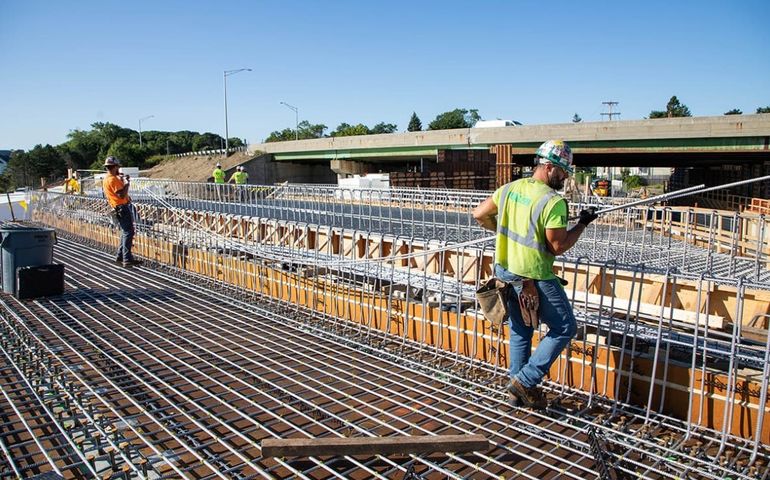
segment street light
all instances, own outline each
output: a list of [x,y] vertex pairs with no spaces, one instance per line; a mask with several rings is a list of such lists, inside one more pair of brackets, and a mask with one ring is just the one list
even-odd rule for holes
[[225,156],[227,156],[229,145],[228,115],[227,110],[227,77],[238,73],[244,71],[253,71],[249,68],[240,68],[242,69],[229,70],[225,70],[223,75],[224,83],[224,101],[225,123]]
[[298,108],[288,104],[282,101],[279,103],[287,107],[295,112],[295,140],[298,140]]
[[138,120],[139,124],[139,135],[140,149],[142,146],[142,121],[149,119],[154,118],[154,115],[148,115],[150,116],[143,117]]

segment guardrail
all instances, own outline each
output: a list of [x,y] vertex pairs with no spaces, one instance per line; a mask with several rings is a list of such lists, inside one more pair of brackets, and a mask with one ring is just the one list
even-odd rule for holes
[[243,152],[247,151],[247,146],[243,146],[239,147],[233,147],[226,150],[224,149],[204,150],[191,152],[181,153],[170,155],[177,158],[190,156],[213,155],[224,155],[226,152],[229,153]]

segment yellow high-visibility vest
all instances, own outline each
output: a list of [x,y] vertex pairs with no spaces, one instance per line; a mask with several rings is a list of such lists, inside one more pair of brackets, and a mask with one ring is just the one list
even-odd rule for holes
[[553,272],[554,255],[546,247],[545,229],[565,228],[567,224],[567,208],[566,201],[542,181],[526,178],[506,184],[495,191],[492,198],[498,208],[496,246],[496,262],[512,273],[528,278],[543,280],[556,278]]

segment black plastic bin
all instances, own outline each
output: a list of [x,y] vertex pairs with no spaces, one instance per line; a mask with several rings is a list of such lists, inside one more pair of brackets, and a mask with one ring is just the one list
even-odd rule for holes
[[17,286],[15,296],[20,299],[30,299],[44,297],[61,295],[64,291],[64,265],[60,264],[52,264],[48,265],[19,267],[17,270]]

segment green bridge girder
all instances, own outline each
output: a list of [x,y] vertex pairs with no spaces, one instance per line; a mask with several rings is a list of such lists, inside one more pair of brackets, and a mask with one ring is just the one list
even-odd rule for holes
[[[620,140],[574,141],[570,143],[576,155],[585,154],[637,154],[718,152],[729,153],[768,152],[768,137],[725,137],[721,138],[695,138]],[[275,161],[328,160],[393,160],[435,157],[440,150],[466,150],[470,149],[485,150],[490,148],[492,144],[476,144],[471,146],[465,145],[442,145],[432,146],[360,148],[354,149],[283,152],[273,153]],[[511,143],[513,154],[532,154],[540,143],[537,142],[524,142],[520,143]]]

